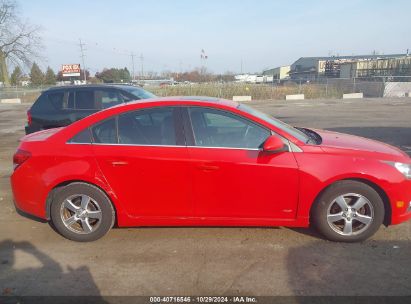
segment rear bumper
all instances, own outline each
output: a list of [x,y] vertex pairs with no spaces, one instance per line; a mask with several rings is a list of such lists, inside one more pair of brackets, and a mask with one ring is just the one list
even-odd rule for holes
[[22,164],[23,168],[18,168],[13,173],[10,178],[11,187],[12,189],[14,202],[16,209],[26,214],[45,220],[47,216],[46,215],[46,211],[45,204],[47,196],[47,193],[44,191],[45,187],[39,183],[37,178],[32,175],[26,175],[22,174],[25,168],[23,167],[27,164]]

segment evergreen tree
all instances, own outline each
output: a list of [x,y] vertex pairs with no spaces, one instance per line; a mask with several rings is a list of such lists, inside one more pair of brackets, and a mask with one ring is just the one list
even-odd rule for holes
[[124,82],[129,82],[131,81],[131,77],[130,73],[127,68],[126,66],[124,69],[120,69],[119,71],[119,75],[120,81],[122,80]]
[[44,79],[45,84],[50,85],[55,85],[56,83],[56,76],[53,70],[49,67],[48,66],[45,76],[45,81]]
[[30,77],[32,85],[35,86],[39,86],[43,84],[44,84],[44,74],[41,70],[39,66],[34,62],[31,69],[30,73]]
[[23,75],[22,76],[22,72],[19,66],[16,66],[11,75],[10,80],[12,85],[15,86],[19,85],[19,83]]

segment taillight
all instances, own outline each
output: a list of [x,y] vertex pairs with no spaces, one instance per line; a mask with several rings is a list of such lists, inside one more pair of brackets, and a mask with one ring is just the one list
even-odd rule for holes
[[13,158],[13,164],[14,170],[22,164],[28,159],[31,157],[31,153],[27,151],[18,149],[14,155]]
[[27,120],[29,127],[32,123],[32,116],[30,110],[28,110],[27,113]]

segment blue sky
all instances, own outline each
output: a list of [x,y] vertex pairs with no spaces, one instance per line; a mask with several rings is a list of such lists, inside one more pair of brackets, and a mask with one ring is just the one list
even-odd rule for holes
[[[93,73],[105,67],[132,67],[130,53],[144,54],[144,71],[187,70],[201,66],[200,53],[203,48],[208,56],[206,67],[213,72],[220,73],[227,71],[240,72],[242,60],[244,72],[259,72],[266,68],[290,64],[300,57],[307,56],[366,54],[376,51],[382,53],[405,53],[406,49],[411,47],[411,1],[353,0],[328,1],[312,0],[277,1],[273,0],[244,1],[240,0],[213,0],[133,1],[119,0],[115,1],[79,0],[62,1],[50,0],[19,0],[20,11],[30,22],[41,26],[44,46],[43,59],[40,63],[43,67],[49,65],[56,70],[64,63],[80,63],[79,37],[86,45],[86,65]],[[140,59],[135,58],[136,74],[141,68]]]

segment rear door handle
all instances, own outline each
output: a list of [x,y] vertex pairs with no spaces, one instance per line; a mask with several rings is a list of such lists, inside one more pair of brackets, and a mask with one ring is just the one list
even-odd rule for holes
[[128,165],[128,162],[124,161],[110,161],[111,165],[115,167],[118,166],[123,166]]
[[219,169],[219,167],[215,165],[204,164],[200,164],[197,168],[200,170],[205,171],[215,171]]

